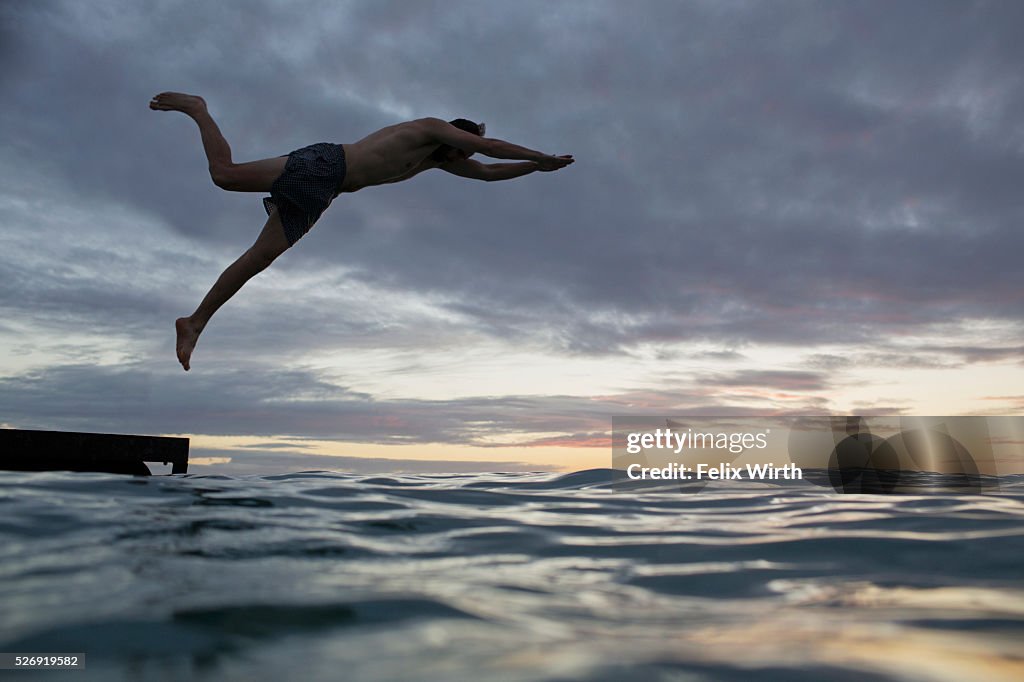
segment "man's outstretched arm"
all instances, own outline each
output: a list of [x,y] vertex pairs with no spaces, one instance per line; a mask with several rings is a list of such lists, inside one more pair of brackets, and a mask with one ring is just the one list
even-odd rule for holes
[[541,170],[538,163],[530,161],[514,163],[484,164],[470,159],[463,159],[442,164],[438,167],[447,172],[466,178],[490,181],[508,180],[526,175]]
[[554,156],[494,138],[484,138],[462,130],[440,119],[422,119],[423,124],[439,144],[445,144],[469,153],[479,153],[492,158],[535,162],[538,166],[537,170],[547,171],[561,168],[575,162],[571,155]]

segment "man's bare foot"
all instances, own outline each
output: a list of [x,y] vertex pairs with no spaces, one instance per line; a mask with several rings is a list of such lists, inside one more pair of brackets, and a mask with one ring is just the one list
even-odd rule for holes
[[204,99],[198,96],[181,93],[169,92],[164,92],[153,97],[148,106],[153,110],[176,111],[180,111],[194,117],[195,114],[205,112],[207,107]]
[[190,318],[178,318],[175,323],[177,339],[176,350],[178,359],[185,371],[189,371],[190,367],[190,357],[201,332],[201,328],[193,323]]

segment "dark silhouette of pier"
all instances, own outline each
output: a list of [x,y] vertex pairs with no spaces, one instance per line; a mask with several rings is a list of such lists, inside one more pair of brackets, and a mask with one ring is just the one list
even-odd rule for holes
[[168,437],[10,429],[0,429],[0,469],[23,471],[66,471],[99,472],[149,476],[151,472],[146,462],[159,462],[172,465],[172,474],[186,473],[188,465],[189,439]]

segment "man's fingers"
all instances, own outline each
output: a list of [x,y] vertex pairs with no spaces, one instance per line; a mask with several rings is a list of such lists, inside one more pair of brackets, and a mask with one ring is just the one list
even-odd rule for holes
[[560,169],[574,162],[572,155],[561,155],[559,156],[550,156],[542,161],[538,162],[538,170],[549,171]]

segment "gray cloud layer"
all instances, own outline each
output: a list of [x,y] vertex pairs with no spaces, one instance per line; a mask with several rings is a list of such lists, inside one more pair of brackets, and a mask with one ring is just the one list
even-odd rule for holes
[[[150,113],[145,103],[158,90],[179,89],[204,94],[240,160],[276,155],[317,140],[347,142],[405,117],[462,115],[486,121],[491,135],[555,153],[574,153],[580,162],[563,172],[486,185],[432,172],[411,182],[340,197],[311,234],[274,267],[286,277],[315,275],[321,283],[313,292],[288,291],[288,300],[231,302],[238,312],[215,320],[236,354],[259,367],[257,380],[218,370],[197,381],[205,398],[183,393],[158,409],[209,433],[286,433],[396,440],[471,442],[469,424],[483,413],[518,414],[504,399],[379,405],[373,398],[273,368],[280,357],[355,346],[448,347],[469,335],[500,339],[549,352],[623,357],[645,345],[700,341],[727,349],[767,343],[805,348],[838,343],[857,345],[877,359],[892,351],[891,340],[922,335],[938,324],[991,320],[1019,330],[1024,310],[1021,270],[1024,161],[1024,88],[1021,84],[1023,5],[1007,2],[823,2],[335,3],[39,2],[0,5],[2,163],[4,222],[0,299],[6,317],[53,336],[88,329],[117,340],[151,378],[169,319],[191,308],[227,260],[253,239],[264,217],[256,195],[228,195],[210,185],[195,126],[182,115]],[[57,396],[78,396],[64,418],[102,419],[82,408],[82,395],[141,389],[148,380],[83,365],[70,340],[63,352],[67,362],[7,379],[5,413],[26,419],[60,411]],[[815,396],[830,386],[826,369],[731,372],[724,358],[722,371],[702,379],[723,389],[771,384]],[[342,291],[347,281],[374,291],[427,299],[450,320],[375,310]],[[318,428],[339,400],[349,415],[386,408],[401,413],[409,428],[361,435],[355,427]],[[1019,356],[1019,344],[998,338],[992,348],[923,348],[921,357],[955,363]],[[319,397],[281,409],[252,402],[277,390]],[[556,425],[570,434],[591,432],[594,415]],[[492,427],[499,433],[533,429],[501,419]],[[214,405],[233,405],[233,417],[213,418]],[[165,420],[141,418],[140,427],[159,429]],[[573,415],[587,408],[551,398]]]

